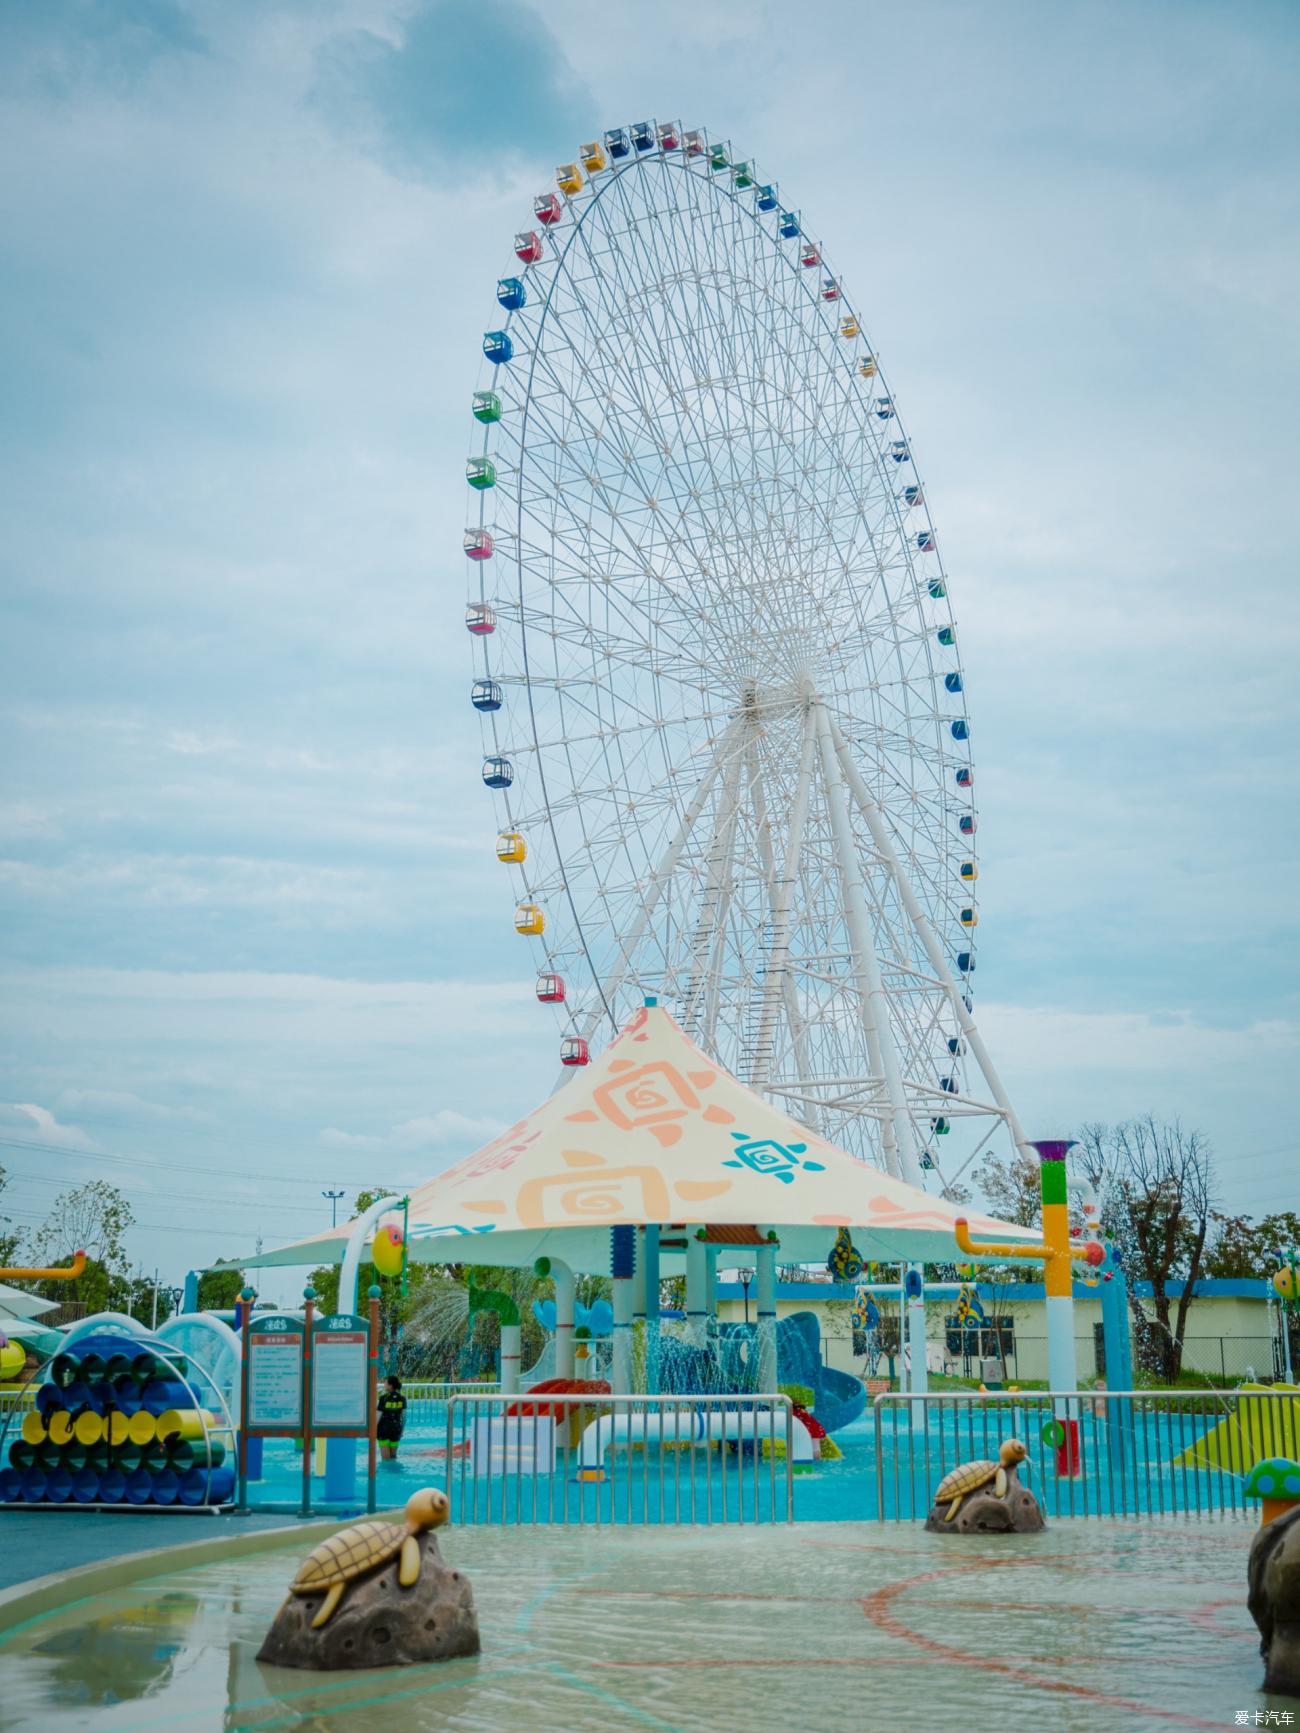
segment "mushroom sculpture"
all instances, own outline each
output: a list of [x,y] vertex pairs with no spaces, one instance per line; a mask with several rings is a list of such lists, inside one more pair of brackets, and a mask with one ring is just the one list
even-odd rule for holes
[[1243,1489],[1243,1495],[1248,1498],[1260,1498],[1262,1507],[1261,1528],[1266,1526],[1300,1504],[1300,1462],[1282,1457],[1270,1457],[1257,1462],[1250,1471]]

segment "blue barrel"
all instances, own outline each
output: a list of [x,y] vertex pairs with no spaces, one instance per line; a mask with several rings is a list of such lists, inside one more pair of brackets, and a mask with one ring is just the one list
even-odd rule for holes
[[98,1414],[103,1414],[107,1398],[111,1396],[110,1388],[102,1381],[93,1387],[80,1379],[65,1387],[62,1393],[64,1409],[73,1414],[87,1408]]
[[52,1413],[65,1407],[63,1391],[56,1382],[46,1382],[38,1388],[35,1401],[36,1410],[44,1420]]
[[100,1475],[93,1470],[84,1468],[72,1476],[72,1495],[75,1502],[82,1503],[93,1503],[99,1501],[100,1489]]
[[172,1409],[185,1409],[193,1406],[193,1401],[184,1384],[173,1378],[156,1378],[147,1383],[141,1393],[141,1406],[156,1417]]
[[235,1480],[234,1469],[226,1464],[209,1472],[204,1469],[195,1469],[186,1474],[180,1483],[180,1501],[184,1504],[194,1506],[209,1504],[215,1505],[227,1502],[233,1495]]
[[22,1496],[23,1475],[13,1467],[0,1468],[0,1502],[8,1503],[21,1501]]
[[137,1470],[126,1479],[126,1502],[136,1505],[144,1505],[151,1501],[153,1489],[153,1477],[143,1470]]
[[161,1505],[171,1505],[177,1502],[179,1496],[181,1483],[179,1477],[168,1469],[152,1476],[152,1495],[155,1502]]
[[110,1468],[99,1476],[99,1500],[104,1503],[121,1503],[126,1497],[127,1477],[115,1468]]
[[32,1468],[22,1475],[21,1500],[26,1503],[39,1503],[46,1497],[46,1475],[40,1468]]
[[141,1404],[141,1387],[133,1375],[124,1374],[113,1382],[111,1396],[112,1407],[129,1417],[139,1411]]
[[105,1377],[106,1362],[102,1355],[92,1351],[79,1354],[78,1381],[87,1384],[101,1383]]
[[45,1497],[52,1503],[68,1503],[72,1496],[73,1476],[61,1466],[50,1471],[46,1477]]

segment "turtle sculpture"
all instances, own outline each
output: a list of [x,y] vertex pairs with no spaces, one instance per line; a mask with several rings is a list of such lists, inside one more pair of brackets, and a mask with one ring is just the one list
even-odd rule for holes
[[341,1530],[317,1546],[304,1560],[290,1588],[290,1595],[307,1596],[326,1591],[311,1628],[320,1630],[331,1618],[352,1581],[372,1573],[400,1554],[398,1581],[403,1588],[410,1588],[419,1580],[421,1568],[419,1535],[446,1522],[450,1507],[445,1493],[435,1487],[417,1491],[405,1505],[405,1525],[371,1520]]
[[964,1500],[991,1482],[993,1495],[1000,1499],[1005,1499],[1017,1466],[1027,1458],[1027,1446],[1019,1439],[1011,1438],[1004,1441],[1000,1447],[998,1460],[979,1460],[959,1465],[943,1478],[935,1494],[935,1507],[948,1503],[944,1523],[953,1522]]

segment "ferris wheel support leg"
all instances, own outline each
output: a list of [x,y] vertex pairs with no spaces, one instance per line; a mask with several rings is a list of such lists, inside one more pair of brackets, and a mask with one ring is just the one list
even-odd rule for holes
[[1031,1160],[1037,1160],[1036,1152],[1029,1142],[951,970],[940,941],[917,898],[910,881],[902,867],[882,815],[854,762],[842,733],[832,721],[836,750],[846,783],[866,821],[875,846],[893,879],[902,903],[920,939],[930,963],[944,989],[961,1030],[1017,1147]]
[[873,1076],[884,1080],[888,1108],[881,1119],[883,1155],[890,1175],[920,1188],[922,1181],[915,1136],[889,1018],[889,1010],[868,913],[860,865],[851,830],[844,782],[833,739],[831,719],[823,701],[814,704],[825,788],[841,881],[844,915],[852,950],[863,1024]]
[[[712,1046],[716,1030],[721,959],[719,952],[725,941],[725,928],[734,878],[733,857],[740,792],[741,774],[747,751],[737,748],[726,768],[725,780],[710,845],[705,892],[696,931],[689,984],[684,1007],[684,1026],[709,1050]],[[702,1023],[696,1013],[702,996],[704,1000],[704,1015]]]
[[653,873],[645,896],[620,951],[611,982],[604,988],[601,1007],[590,1015],[583,1034],[590,1041],[603,1017],[609,1017],[617,1034],[619,1025],[613,1003],[632,971],[633,960],[688,840],[697,823],[717,779],[724,767],[738,724],[732,723],[718,742],[713,759],[704,772],[676,833]]
[[[757,808],[763,797],[756,763],[751,778],[761,841],[766,857],[764,863],[771,885],[772,945],[765,975],[751,1084],[760,1090],[769,1075],[779,999],[785,1000],[788,1014],[791,983],[788,973],[791,898],[798,877],[801,851],[808,810],[816,742],[815,718],[811,706],[805,714],[798,779],[791,811],[787,847],[780,878],[776,880],[765,810],[759,816]],[[792,1030],[797,1046],[802,1036],[802,1017],[799,1030]]]

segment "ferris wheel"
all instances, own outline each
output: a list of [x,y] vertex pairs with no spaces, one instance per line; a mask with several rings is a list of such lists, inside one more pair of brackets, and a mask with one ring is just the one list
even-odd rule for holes
[[498,801],[497,858],[515,878],[515,927],[533,943],[537,999],[556,1008],[562,1063],[579,1066],[651,994],[723,1065],[830,1139],[916,1184],[930,1168],[943,1179],[1001,1129],[1024,1139],[971,1015],[977,920],[974,780],[964,682],[942,558],[902,419],[854,305],[795,207],[725,144],[667,121],[612,128],[561,168],[515,240],[515,265],[498,281],[467,475],[474,507],[464,538],[476,672],[470,695],[486,730],[482,779]]

